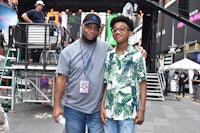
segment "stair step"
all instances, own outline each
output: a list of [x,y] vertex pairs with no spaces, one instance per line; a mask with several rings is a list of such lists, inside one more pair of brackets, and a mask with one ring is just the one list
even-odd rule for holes
[[14,52],[15,50],[16,52],[16,48],[9,48],[9,50]]
[[147,85],[147,90],[149,88],[156,89],[160,89],[160,86],[158,85]]
[[164,98],[156,98],[150,97],[146,97],[147,100],[155,100],[164,101]]
[[10,96],[0,96],[0,99],[12,99],[12,97]]
[[16,60],[16,57],[7,57],[7,59],[14,60]]
[[0,86],[0,89],[12,89],[12,86]]
[[150,82],[159,82],[159,80],[157,79],[148,79],[145,81]]
[[12,76],[2,76],[2,78],[8,79],[12,79]]
[[147,85],[155,85],[159,86],[160,84],[159,83],[155,83],[147,82]]
[[6,66],[3,68],[8,69],[12,69],[12,66]]
[[147,75],[159,75],[156,73],[147,73]]
[[153,92],[157,93],[160,92],[161,93],[163,91],[159,90],[147,90],[147,94],[149,91],[150,93]]
[[164,96],[160,93],[151,93],[147,92],[147,96]]

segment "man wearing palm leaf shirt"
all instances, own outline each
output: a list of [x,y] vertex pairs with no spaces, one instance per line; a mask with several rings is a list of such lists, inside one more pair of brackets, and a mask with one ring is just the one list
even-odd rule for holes
[[123,16],[118,16],[111,21],[111,26],[114,38],[117,42],[117,46],[112,50],[107,53],[105,60],[105,68],[104,79],[105,83],[104,94],[102,99],[100,115],[102,121],[104,125],[104,129],[105,133],[125,133],[129,132],[134,133],[134,128],[135,124],[142,124],[144,120],[145,107],[146,101],[146,73],[145,64],[142,56],[140,51],[131,45],[128,44],[128,39],[132,34],[133,29],[134,29],[132,20],[127,17]]

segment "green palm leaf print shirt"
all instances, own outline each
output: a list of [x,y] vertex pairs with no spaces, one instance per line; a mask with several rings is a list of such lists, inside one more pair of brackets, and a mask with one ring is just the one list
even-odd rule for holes
[[139,83],[144,80],[146,80],[146,69],[144,61],[140,50],[136,49],[131,45],[129,45],[127,49],[122,55],[118,56],[116,53],[116,49],[114,48],[113,50],[108,52],[105,59],[105,66],[104,83],[107,83],[106,99],[105,103],[106,115],[108,118],[112,118],[115,120],[119,120],[134,119],[136,115],[139,108]]

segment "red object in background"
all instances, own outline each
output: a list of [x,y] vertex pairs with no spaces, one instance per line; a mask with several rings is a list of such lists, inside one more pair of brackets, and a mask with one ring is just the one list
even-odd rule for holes
[[3,78],[2,77],[2,82],[5,83],[7,82],[7,79]]
[[0,55],[3,55],[4,57],[5,53],[4,50],[0,47]]

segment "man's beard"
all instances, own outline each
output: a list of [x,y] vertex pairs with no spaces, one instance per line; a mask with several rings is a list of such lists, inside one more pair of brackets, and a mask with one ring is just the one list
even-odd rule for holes
[[91,44],[96,42],[97,38],[96,36],[94,39],[90,40],[84,35],[82,33],[82,38],[85,43]]

